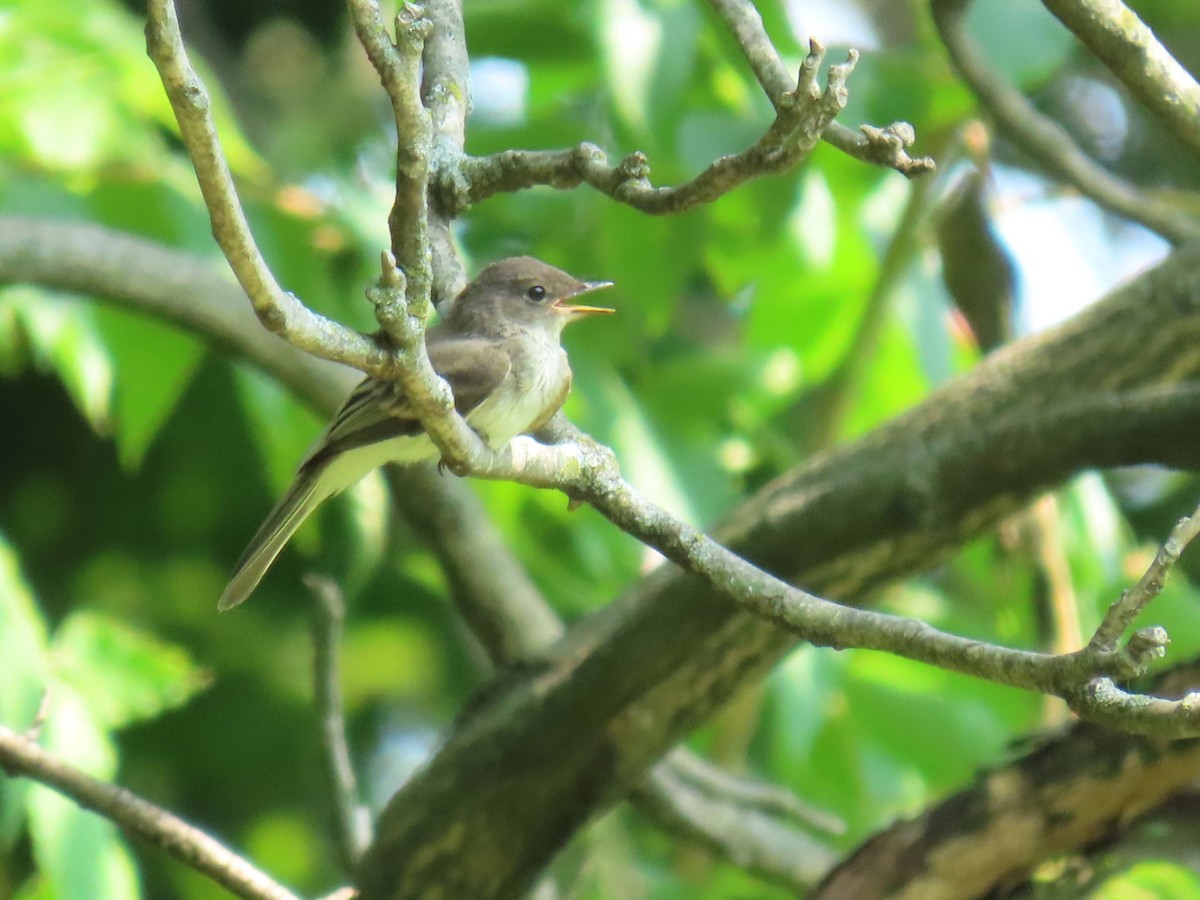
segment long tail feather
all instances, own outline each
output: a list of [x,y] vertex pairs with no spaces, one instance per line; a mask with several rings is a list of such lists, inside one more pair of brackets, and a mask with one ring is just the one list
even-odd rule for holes
[[234,572],[219,601],[218,609],[224,611],[241,604],[250,595],[289,539],[317,506],[326,499],[330,491],[318,491],[323,470],[322,466],[313,472],[301,472],[296,480],[263,522],[235,567]]

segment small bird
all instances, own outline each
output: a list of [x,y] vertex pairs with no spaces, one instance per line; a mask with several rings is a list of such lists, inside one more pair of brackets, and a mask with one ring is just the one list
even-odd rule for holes
[[[450,304],[441,321],[427,332],[426,343],[432,367],[452,387],[456,409],[492,448],[500,448],[516,435],[537,430],[559,410],[570,390],[572,375],[560,338],[566,324],[588,315],[613,313],[612,309],[571,303],[580,296],[611,286],[611,282],[585,282],[532,257],[513,257],[488,265]],[[356,388],[301,463],[293,483],[251,539],[218,603],[221,611],[237,606],[249,596],[288,540],[318,505],[388,462],[407,464],[439,459],[441,454],[424,430],[399,383],[367,377]]]

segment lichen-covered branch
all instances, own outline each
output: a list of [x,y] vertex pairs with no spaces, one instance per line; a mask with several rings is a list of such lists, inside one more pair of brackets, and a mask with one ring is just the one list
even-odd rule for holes
[[249,900],[298,900],[297,896],[212,837],[169,812],[122,788],[95,779],[48,753],[28,737],[0,724],[0,770],[12,777],[26,777],[52,788],[82,806],[110,819],[116,825],[176,858],[185,865],[209,878],[239,897]]
[[[709,0],[710,5],[725,23],[737,41],[750,67],[771,103],[778,110],[793,87],[791,76],[766,32],[760,14],[751,0]],[[915,133],[911,125],[900,121],[882,128],[863,124],[858,131],[834,122],[823,132],[822,139],[846,153],[863,161],[892,168],[911,178],[934,170],[936,163],[929,157],[911,158],[906,151],[915,141]]]
[[1112,648],[1149,602],[1161,592],[1169,569],[1175,564],[1188,544],[1200,534],[1200,506],[1191,515],[1180,520],[1175,527],[1137,583],[1112,604],[1090,642],[1093,647]]
[[[434,171],[453,171],[464,151],[466,119],[471,109],[471,93],[469,66],[461,4],[460,0],[426,0],[426,14],[433,26],[424,48],[421,97],[431,116],[433,133],[432,155]],[[457,295],[466,284],[466,273],[455,247],[451,224],[453,214],[438,203],[436,195],[430,194],[429,231],[434,277],[434,300],[439,303]]]
[[933,0],[932,13],[941,38],[956,68],[1002,131],[1041,164],[1052,175],[1072,185],[1103,208],[1143,225],[1175,243],[1200,237],[1200,221],[1165,200],[1156,198],[1111,173],[1081,150],[1067,131],[1041,112],[1018,91],[1005,83],[991,69],[966,32],[963,19],[968,3],[963,0]]
[[[1124,830],[1132,820],[1193,782],[1200,771],[1200,742],[1174,741],[1110,731],[1092,723],[1080,723],[1057,734],[1043,736],[1032,751],[1003,766],[980,775],[970,786],[934,804],[915,818],[902,820],[872,836],[837,866],[809,896],[810,900],[856,900],[863,897],[980,897],[1011,889],[1042,862],[1060,855],[1078,853]],[[1194,663],[1169,673],[1162,686],[1175,695],[1200,686],[1200,676]]]
[[[455,177],[446,181],[445,202],[458,212],[494,194],[540,185],[569,188],[585,183],[615,200],[651,215],[675,214],[712,201],[750,179],[791,169],[812,150],[833,118],[843,109],[847,100],[846,82],[858,58],[852,50],[846,63],[830,67],[825,90],[821,90],[815,78],[826,51],[815,39],[802,66],[796,86],[778,98],[776,119],[756,143],[739,153],[720,158],[690,181],[676,187],[655,187],[649,180],[650,165],[641,152],[631,154],[615,166],[609,165],[604,152],[588,142],[565,151],[507,151],[487,157],[463,158]],[[453,187],[465,188],[456,195]]]
[[395,198],[388,218],[392,253],[404,278],[403,305],[395,308],[376,306],[377,319],[393,341],[397,341],[396,329],[404,327],[396,321],[396,316],[413,316],[424,322],[431,313],[432,274],[429,243],[427,194],[432,148],[432,126],[429,113],[422,101],[420,89],[421,63],[425,42],[434,27],[421,6],[403,1],[395,18],[395,40],[387,33],[377,0],[347,0],[356,33],[378,75],[391,104],[397,134]]
[[1190,149],[1195,157],[1200,158],[1200,84],[1157,39],[1149,27],[1121,0],[1043,0],[1043,5],[1061,21],[1138,99],[1155,116]]

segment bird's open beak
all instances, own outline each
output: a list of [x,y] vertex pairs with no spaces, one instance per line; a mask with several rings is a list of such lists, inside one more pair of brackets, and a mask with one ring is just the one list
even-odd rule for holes
[[580,316],[594,314],[611,314],[616,312],[611,308],[582,305],[569,304],[568,301],[585,294],[613,286],[613,282],[603,281],[597,282],[582,282],[579,288],[572,293],[558,300],[553,304],[553,308],[558,311],[567,314]]

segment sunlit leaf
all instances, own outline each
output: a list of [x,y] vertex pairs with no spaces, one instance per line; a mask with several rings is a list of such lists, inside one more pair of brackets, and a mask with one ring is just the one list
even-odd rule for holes
[[[46,626],[22,573],[16,553],[0,533],[0,661],[0,723],[19,731],[32,726],[47,686]],[[21,780],[0,778],[0,848],[10,846],[19,832],[22,818],[21,800],[29,785]]]
[[136,469],[150,445],[173,411],[183,391],[190,382],[204,353],[204,347],[197,339],[127,313],[109,309],[97,309],[96,314],[100,331],[118,367],[114,406],[114,433],[121,462],[128,469]]
[[[30,789],[27,800],[32,848],[40,870],[53,887],[55,896],[61,900],[94,900],[99,897],[125,900],[141,896],[132,860],[115,825],[107,819],[81,808],[73,801],[47,787],[37,785]],[[63,685],[55,689],[50,711],[42,730],[42,746],[52,755],[100,780],[110,780],[116,770],[116,755],[108,737],[92,717],[86,702],[69,687]]]
[[32,352],[34,362],[40,369],[52,371],[58,376],[79,410],[98,433],[107,434],[111,426],[111,402],[114,374],[109,354],[99,335],[92,310],[56,295],[24,287],[11,287],[0,290],[0,307],[9,307],[15,315]]
[[208,676],[196,666],[182,649],[167,644],[124,623],[94,613],[79,611],[67,618],[54,637],[51,648],[56,680],[70,685],[87,707],[89,717],[100,727],[113,729],[154,716],[183,704],[208,683]]

